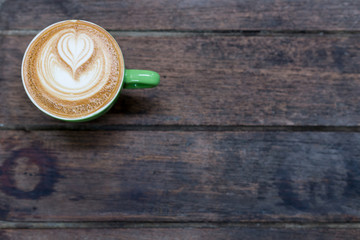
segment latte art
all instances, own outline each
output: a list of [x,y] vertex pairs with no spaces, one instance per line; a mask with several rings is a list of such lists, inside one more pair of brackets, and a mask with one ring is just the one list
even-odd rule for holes
[[95,43],[86,33],[76,32],[75,29],[67,29],[59,32],[49,41],[43,47],[42,56],[39,60],[39,65],[41,66],[38,70],[39,80],[46,89],[54,95],[65,100],[76,100],[87,98],[91,96],[95,92],[102,88],[106,81],[102,81],[104,77],[108,79],[110,70],[106,68],[106,57],[102,51],[95,51]]
[[60,56],[72,69],[74,74],[78,68],[83,64],[90,59],[94,51],[94,43],[92,39],[84,33],[76,34],[75,30],[71,29],[70,32],[64,33],[58,41],[57,50]]
[[27,91],[35,103],[45,110],[58,117],[73,119],[79,118],[94,113],[109,103],[116,93],[120,90],[121,80],[124,70],[121,51],[114,39],[103,29],[93,24],[82,21],[66,21],[52,26],[40,33],[41,37],[37,36],[30,45],[24,58],[23,65],[23,76]]

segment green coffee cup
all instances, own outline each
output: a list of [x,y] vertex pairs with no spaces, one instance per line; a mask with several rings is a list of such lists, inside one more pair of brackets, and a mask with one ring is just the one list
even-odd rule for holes
[[130,89],[151,88],[159,85],[160,77],[158,73],[146,70],[125,69],[124,59],[120,47],[112,36],[105,30],[96,24],[80,20],[66,20],[49,26],[40,32],[31,42],[25,52],[22,64],[22,80],[26,93],[35,106],[47,115],[60,120],[71,122],[84,122],[98,118],[108,111],[115,103],[119,96],[122,89]]

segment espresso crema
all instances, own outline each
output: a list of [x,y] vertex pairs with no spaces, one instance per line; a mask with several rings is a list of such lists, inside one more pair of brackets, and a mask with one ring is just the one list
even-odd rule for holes
[[56,117],[64,119],[80,119],[95,114],[108,106],[120,90],[124,72],[124,65],[121,51],[117,43],[111,35],[99,26],[85,21],[75,20],[69,20],[51,25],[36,36],[29,46],[23,59],[22,74],[25,88],[31,100],[40,108],[44,111]]

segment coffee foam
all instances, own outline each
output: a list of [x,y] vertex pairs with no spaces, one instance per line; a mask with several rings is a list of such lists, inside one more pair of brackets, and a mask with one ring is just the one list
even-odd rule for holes
[[78,119],[95,113],[108,105],[120,89],[124,68],[121,51],[116,42],[106,31],[96,25],[87,22],[76,20],[71,20],[52,25],[39,34],[30,45],[24,57],[23,66],[23,78],[26,89],[31,99],[41,108],[47,112],[57,117],[69,119]]

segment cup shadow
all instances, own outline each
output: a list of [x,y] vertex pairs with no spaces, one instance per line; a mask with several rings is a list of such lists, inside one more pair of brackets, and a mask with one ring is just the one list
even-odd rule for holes
[[131,94],[122,94],[114,105],[109,111],[108,114],[120,114],[124,115],[141,114],[147,114],[151,112],[152,107],[156,105],[154,102],[154,98],[150,96],[138,96]]
[[[101,143],[107,141],[110,136],[118,133],[113,131],[108,131],[113,129],[118,123],[113,120],[118,118],[113,115],[119,115],[119,118],[126,118],[126,116],[139,115],[145,115],[150,114],[153,109],[153,107],[157,105],[155,97],[147,95],[145,96],[141,93],[123,93],[111,109],[102,116],[92,121],[80,123],[65,123],[66,128],[61,130],[61,134],[58,135],[58,139],[73,144],[70,150],[74,151],[84,149],[93,150],[100,149],[103,147]],[[140,96],[135,94],[142,94]]]

